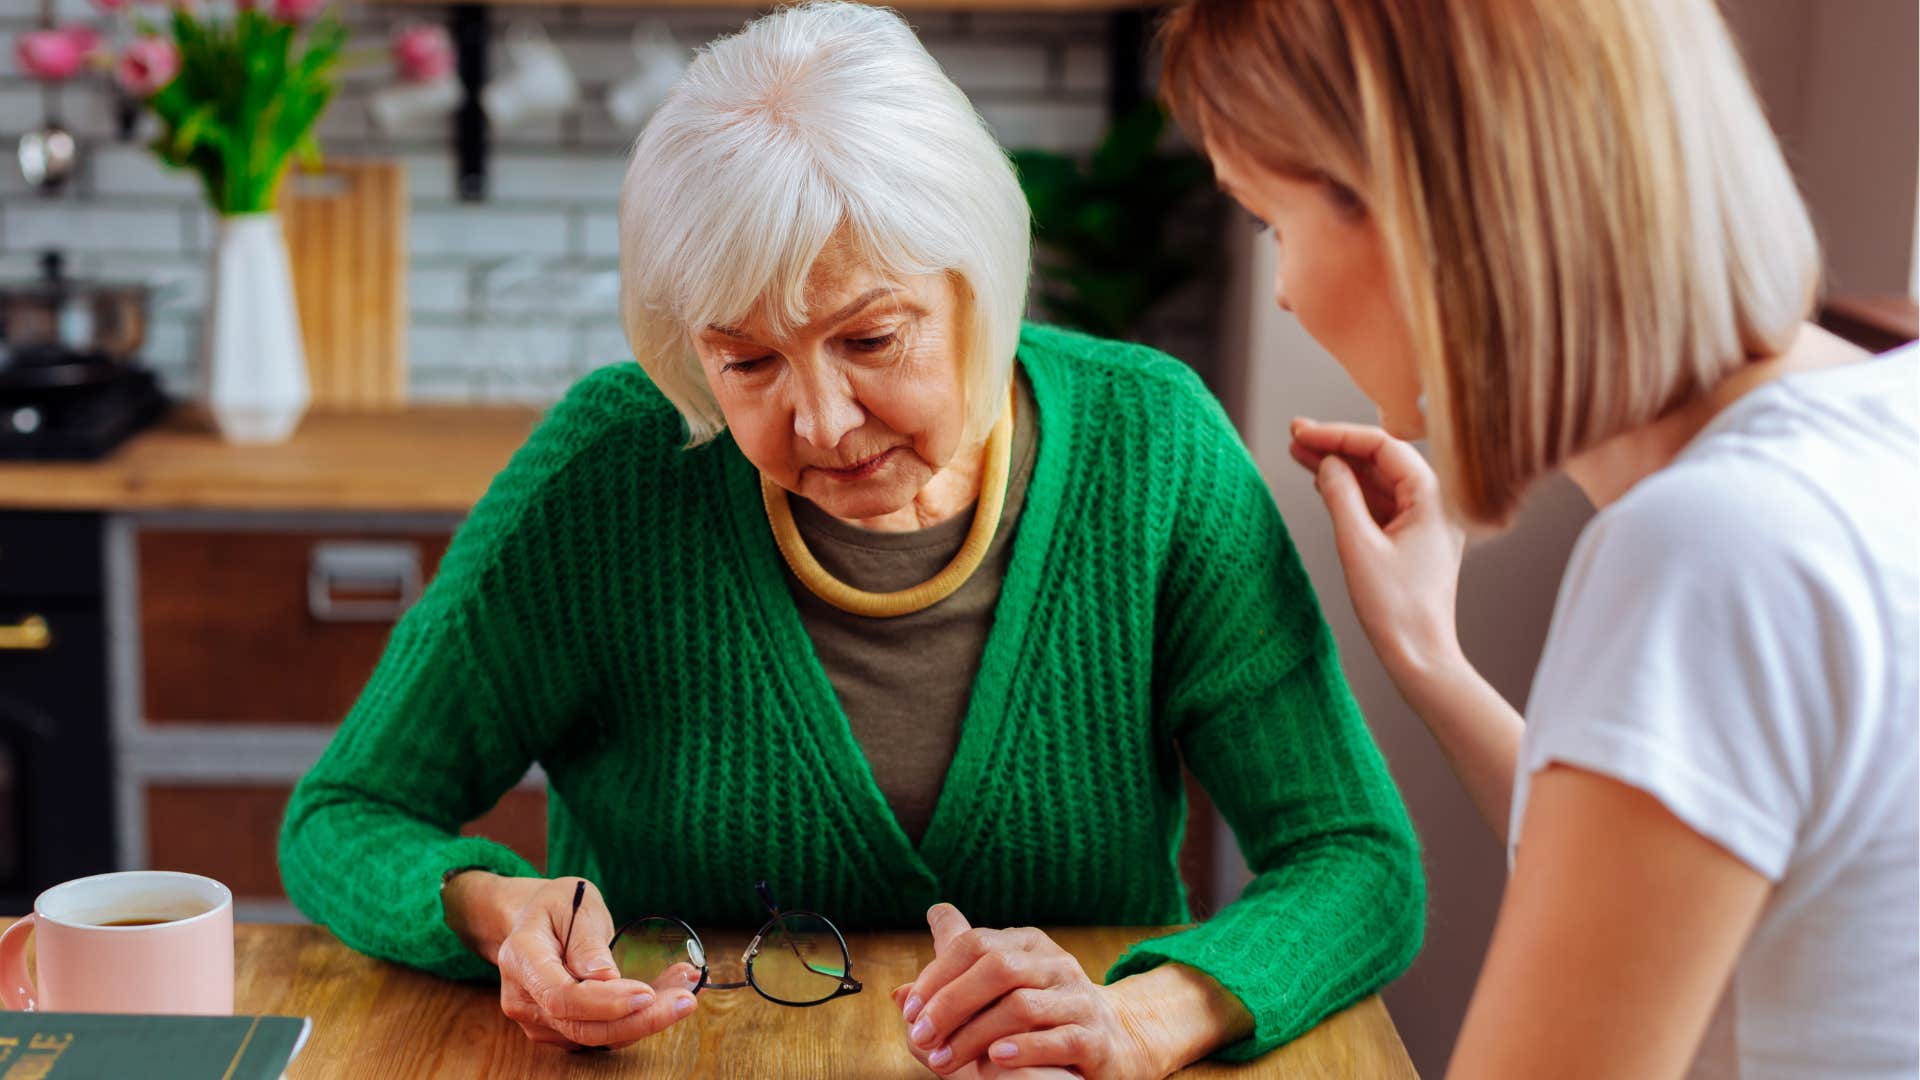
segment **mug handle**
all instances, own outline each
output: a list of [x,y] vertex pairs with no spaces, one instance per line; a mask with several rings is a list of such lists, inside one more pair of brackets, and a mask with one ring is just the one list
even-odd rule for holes
[[33,984],[27,969],[26,958],[27,941],[36,920],[36,914],[29,913],[15,922],[0,934],[0,1005],[11,1011],[37,1011],[38,1005]]

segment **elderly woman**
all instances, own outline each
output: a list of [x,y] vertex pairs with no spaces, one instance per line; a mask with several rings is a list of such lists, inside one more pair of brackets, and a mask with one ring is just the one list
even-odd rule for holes
[[[1244,1059],[1278,1045],[1402,971],[1421,942],[1423,886],[1412,829],[1342,678],[1332,642],[1265,486],[1222,412],[1188,369],[1149,350],[1023,325],[1030,221],[1006,156],[899,18],[858,4],[819,4],[772,14],[703,52],[637,142],[621,203],[623,316],[638,361],[586,377],[553,411],[476,507],[331,746],[293,796],[281,840],[287,894],[354,948],[456,978],[500,976],[503,1010],[538,1041],[621,1046],[696,1011],[685,969],[649,984],[622,977],[607,949],[619,920],[664,911],[697,926],[756,923],[755,880],[852,928],[933,923],[940,956],[920,996],[899,995],[908,1042],[936,1072],[1072,1065],[1087,1075],[1159,1076],[1209,1053]],[[1222,807],[1257,875],[1242,897],[1202,926],[1138,943],[1098,985],[1042,933],[982,928],[1028,923],[1175,924],[1190,920],[1175,860],[1183,823],[1182,759]],[[548,779],[550,877],[499,843],[457,834],[538,762]]]

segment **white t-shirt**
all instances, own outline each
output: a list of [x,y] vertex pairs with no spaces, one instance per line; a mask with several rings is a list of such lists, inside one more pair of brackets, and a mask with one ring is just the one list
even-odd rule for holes
[[1532,774],[1556,761],[1596,772],[1652,794],[1679,818],[1776,884],[1713,1018],[1691,1073],[1693,1077],[1913,1079],[1920,1068],[1920,667],[1920,348],[1909,346],[1870,361],[1794,375],[1751,391],[1720,413],[1674,460],[1592,519],[1572,555],[1528,706],[1509,835],[1518,838]]

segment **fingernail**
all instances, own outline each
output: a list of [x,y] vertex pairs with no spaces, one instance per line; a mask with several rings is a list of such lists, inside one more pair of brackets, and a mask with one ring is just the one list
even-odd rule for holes
[[676,1017],[683,1017],[691,1013],[695,1007],[695,1001],[693,997],[689,996],[677,1000],[672,1008]]
[[640,993],[633,996],[630,1000],[630,1008],[634,1010],[643,1009],[652,1003],[655,999],[653,994],[649,993]]
[[945,1066],[952,1058],[952,1052],[950,1047],[943,1046],[928,1054],[929,1065],[936,1068]]
[[602,958],[593,961],[584,969],[584,973],[591,974],[614,970],[615,966],[610,958]]
[[903,1007],[903,1018],[910,1023],[915,1020],[923,1007],[924,1003],[917,995],[910,995]]
[[920,1044],[931,1040],[933,1033],[933,1029],[930,1019],[923,1017],[913,1024],[910,1030],[910,1036],[913,1042]]
[[993,1044],[989,1052],[992,1057],[1001,1060],[1009,1060],[1016,1056],[1018,1051],[1017,1045],[1009,1041],[1001,1041]]

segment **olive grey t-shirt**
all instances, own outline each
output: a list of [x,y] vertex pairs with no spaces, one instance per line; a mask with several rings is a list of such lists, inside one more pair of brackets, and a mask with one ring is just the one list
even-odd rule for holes
[[[813,595],[789,570],[785,573],[808,636],[883,794],[908,837],[917,844],[927,828],[953,757],[1006,570],[1037,447],[1036,410],[1024,377],[1015,377],[1015,421],[1009,486],[999,526],[983,563],[955,593],[922,611],[893,618],[867,618],[842,611]],[[837,579],[861,590],[887,593],[916,585],[938,574],[961,548],[974,520],[972,508],[932,527],[910,532],[875,532],[837,520],[803,498],[790,498],[797,529],[820,564]]]

